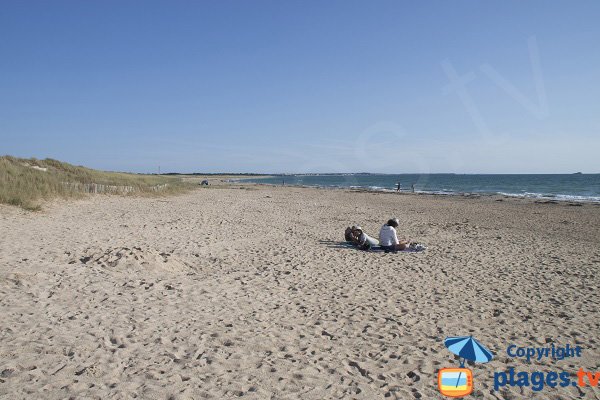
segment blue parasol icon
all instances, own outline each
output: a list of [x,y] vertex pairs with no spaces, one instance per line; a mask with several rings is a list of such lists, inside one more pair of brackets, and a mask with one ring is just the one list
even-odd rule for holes
[[471,336],[460,336],[458,337],[449,337],[444,340],[445,346],[453,353],[457,355],[464,360],[460,363],[463,368],[465,360],[470,360],[470,361],[483,363],[488,362],[493,358],[493,354],[479,342]]
[[[460,367],[464,368],[465,359],[470,361],[483,363],[488,362],[493,358],[493,354],[479,342],[471,336],[460,336],[456,337],[448,337],[443,341],[448,350],[460,357]],[[458,386],[461,374],[460,372],[457,381],[457,386]]]

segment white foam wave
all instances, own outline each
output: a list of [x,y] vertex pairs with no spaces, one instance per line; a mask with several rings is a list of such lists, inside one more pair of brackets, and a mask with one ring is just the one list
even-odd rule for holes
[[558,194],[536,193],[527,192],[523,193],[514,193],[498,192],[498,194],[509,197],[525,198],[548,199],[556,200],[561,201],[586,202],[600,202],[600,196],[584,196],[578,195]]

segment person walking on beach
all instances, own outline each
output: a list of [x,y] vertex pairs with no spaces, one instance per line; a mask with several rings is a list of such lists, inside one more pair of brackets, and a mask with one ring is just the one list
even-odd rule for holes
[[412,189],[413,194],[415,191],[415,185],[414,183],[411,185]]
[[396,191],[399,192],[401,187],[401,183],[399,182],[397,182],[396,185]]
[[390,219],[387,223],[383,225],[380,231],[379,238],[380,245],[386,252],[393,252],[400,251],[405,249],[409,246],[409,242],[406,240],[399,241],[397,234],[396,229],[399,225],[399,221],[396,217],[395,219]]

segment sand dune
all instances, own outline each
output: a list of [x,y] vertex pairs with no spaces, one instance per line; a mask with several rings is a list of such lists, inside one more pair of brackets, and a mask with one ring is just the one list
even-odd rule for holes
[[[539,204],[517,199],[453,198],[310,189],[248,186],[204,189],[185,195],[161,199],[101,196],[68,203],[55,203],[42,213],[28,213],[7,207],[0,207],[0,396],[7,398],[93,398],[196,399],[201,398],[312,399],[441,398],[437,389],[437,369],[458,364],[442,343],[446,336],[473,335],[497,355],[490,364],[472,366],[475,377],[474,398],[504,399],[531,398],[600,398],[600,388],[554,388],[536,394],[529,388],[508,387],[499,392],[493,391],[493,373],[512,366],[524,371],[577,371],[579,367],[600,371],[600,332],[598,319],[600,247],[600,207],[595,205]],[[340,246],[344,227],[358,222],[374,236],[385,219],[394,216],[401,218],[400,235],[428,244],[427,252],[411,254],[368,253]],[[512,343],[528,346],[575,343],[584,348],[581,358],[527,363],[506,356],[506,347]]]

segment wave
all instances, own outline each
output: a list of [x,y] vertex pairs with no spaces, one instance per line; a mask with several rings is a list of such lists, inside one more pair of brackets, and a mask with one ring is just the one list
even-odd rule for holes
[[[423,180],[413,179],[412,182],[417,182],[414,192],[418,194],[453,196],[502,196],[519,198],[546,199],[554,201],[583,202],[600,202],[600,194],[595,188],[595,177],[588,182],[572,184],[574,192],[563,186],[571,184],[559,179],[544,177],[548,182],[540,182],[540,176],[520,177],[516,178],[512,176],[508,179],[503,176],[496,178],[472,176],[467,178],[460,177],[460,182],[448,182],[446,177],[440,177]],[[307,179],[290,180],[286,185],[293,186],[338,189],[363,190],[390,193],[397,192],[396,186],[397,178],[391,179],[387,176],[371,175],[352,181],[337,179],[331,175],[324,175],[311,180]],[[277,179],[245,179],[239,181],[252,182],[262,184],[271,184],[279,186],[281,181]],[[407,193],[413,192],[413,187],[407,186],[401,186],[400,193]],[[356,177],[357,175],[348,174]]]
[[560,194],[538,193],[527,192],[523,193],[515,193],[497,192],[497,194],[509,197],[524,198],[547,199],[562,201],[585,202],[600,202],[600,196],[584,196],[578,195]]

